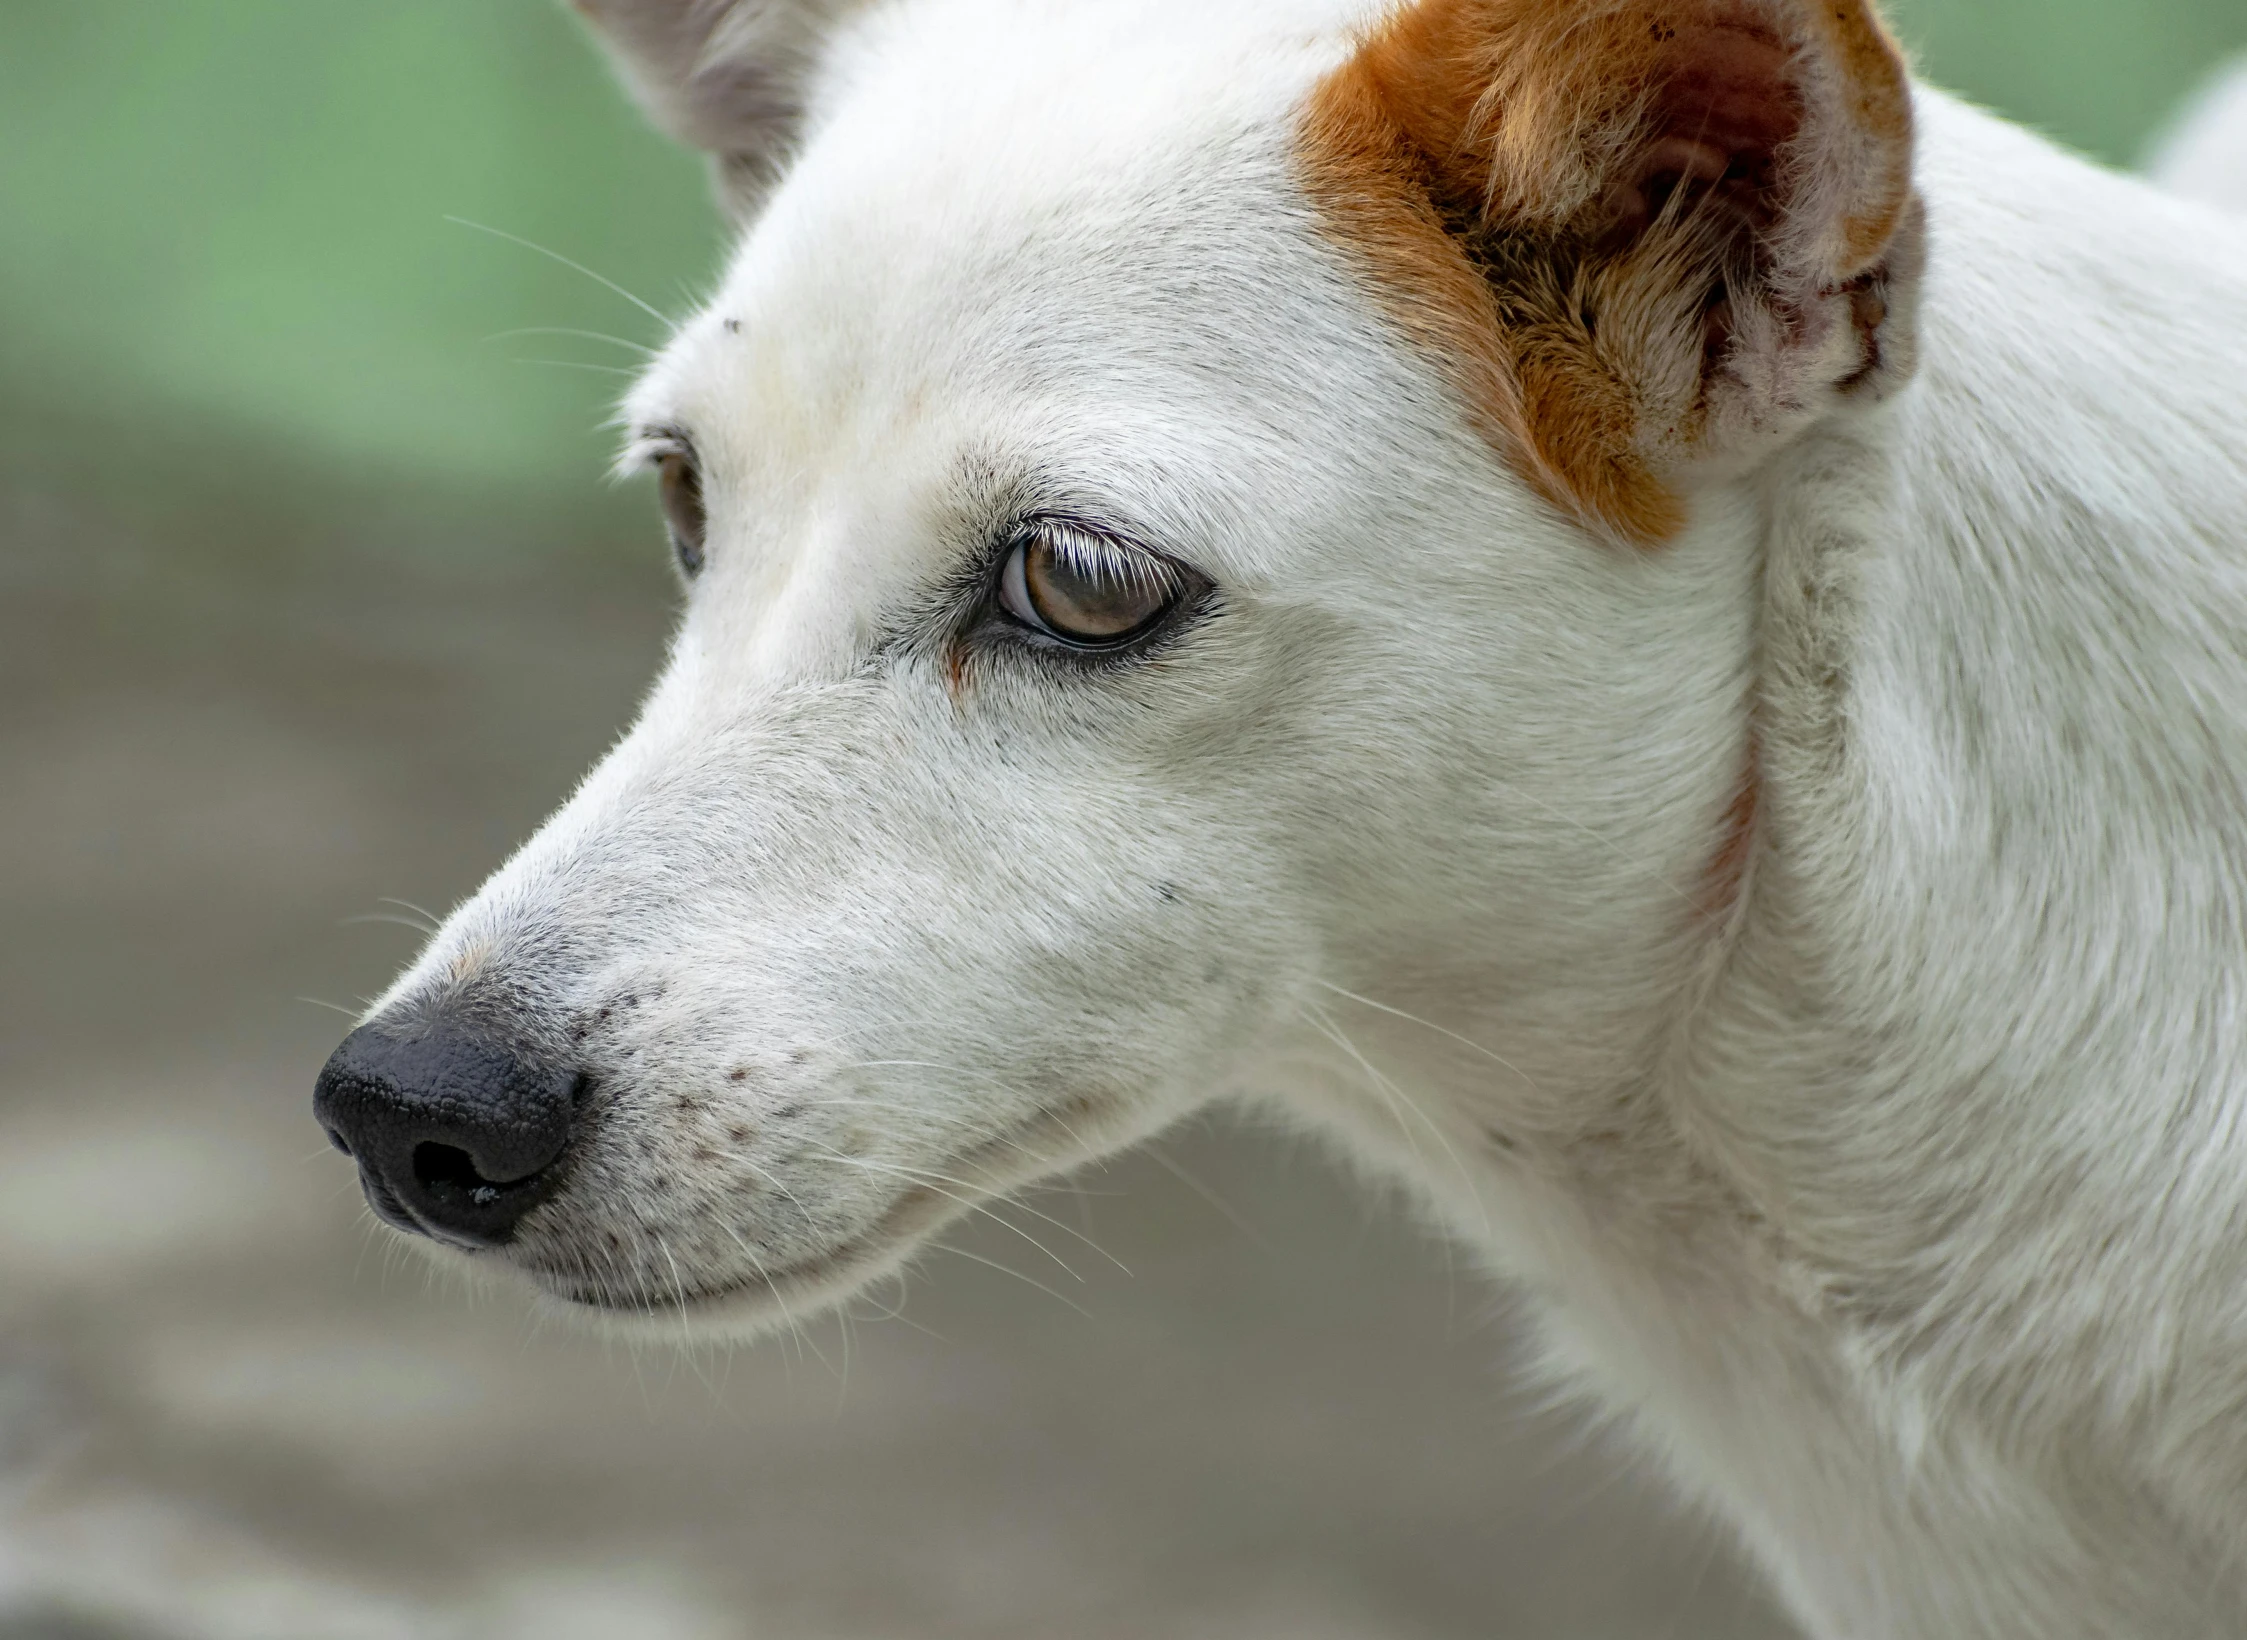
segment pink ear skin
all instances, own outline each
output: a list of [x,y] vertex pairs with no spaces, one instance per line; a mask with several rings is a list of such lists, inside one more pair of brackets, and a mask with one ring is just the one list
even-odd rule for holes
[[1382,23],[1312,97],[1303,124],[1303,177],[1330,230],[1371,278],[1386,310],[1452,377],[1484,431],[1548,497],[1602,535],[1651,546],[1682,528],[1693,483],[1757,458],[1838,402],[1908,369],[1908,314],[1895,298],[1917,270],[1909,82],[1902,60],[1864,0],[1421,0]]
[[1788,53],[1769,37],[1732,26],[1680,30],[1671,47],[1669,74],[1656,95],[1646,123],[1652,133],[1635,164],[1619,172],[1616,229],[1631,238],[1646,233],[1665,204],[1682,196],[1703,198],[1760,227],[1772,214],[1775,157],[1799,130],[1802,114],[1799,99],[1789,92]]

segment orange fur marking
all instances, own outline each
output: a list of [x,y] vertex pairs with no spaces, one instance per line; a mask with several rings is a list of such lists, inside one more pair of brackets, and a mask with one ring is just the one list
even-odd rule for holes
[[1666,480],[1704,428],[1706,377],[1728,337],[1730,287],[1788,251],[1772,200],[1822,169],[1794,145],[1819,107],[1885,168],[1866,194],[1832,202],[1847,268],[1818,269],[1823,283],[1857,276],[1886,247],[1908,196],[1910,110],[1901,59],[1861,0],[1421,0],[1384,21],[1315,91],[1304,113],[1301,154],[1308,189],[1332,229],[1371,268],[1392,318],[1452,376],[1484,432],[1549,500],[1624,541],[1656,545],[1683,527],[1685,506]]

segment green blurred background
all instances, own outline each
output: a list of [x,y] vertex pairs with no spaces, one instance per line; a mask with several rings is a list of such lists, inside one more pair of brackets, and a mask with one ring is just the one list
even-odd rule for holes
[[[643,130],[559,5],[539,0],[7,0],[0,12],[0,399],[17,465],[214,486],[341,487],[387,520],[466,505],[496,520],[493,541],[606,534],[637,506],[606,491],[604,418],[632,352],[575,336],[501,334],[534,326],[596,331],[646,343],[657,327],[632,304],[542,255],[448,220],[459,217],[540,242],[673,313],[715,269],[720,248],[696,163]],[[1890,10],[1930,76],[2112,162],[2127,164],[2207,69],[2247,42],[2246,0],[1894,0]]]

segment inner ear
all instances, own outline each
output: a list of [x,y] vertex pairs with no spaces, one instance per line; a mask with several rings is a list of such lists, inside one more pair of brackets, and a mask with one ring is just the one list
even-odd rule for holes
[[1712,24],[1657,29],[1664,71],[1651,93],[1642,126],[1646,143],[1633,162],[1620,169],[1606,199],[1607,231],[1618,236],[1642,235],[1657,220],[1710,204],[1747,227],[1768,228],[1780,212],[1779,158],[1800,133],[1804,114],[1788,47],[1769,34],[1743,25]]
[[1599,534],[1652,545],[1685,527],[1690,492],[1705,474],[1735,473],[1840,404],[1882,394],[1909,368],[1908,305],[1888,300],[1896,275],[1911,275],[1911,104],[1906,66],[1869,0],[1415,0],[1380,23],[1311,98],[1303,131],[1307,185],[1334,232],[1373,275],[1395,322],[1453,378],[1478,426],[1536,489]]

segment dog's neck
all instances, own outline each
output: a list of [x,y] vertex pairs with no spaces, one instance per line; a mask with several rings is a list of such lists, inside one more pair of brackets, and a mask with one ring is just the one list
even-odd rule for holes
[[[2162,1077],[2107,1075],[2096,1055],[2121,1031],[2137,1056],[2215,997],[2234,958],[2232,900],[2246,842],[2232,778],[2247,740],[2235,678],[2247,592],[2240,570],[2247,441],[2222,393],[2247,362],[2221,315],[2237,247],[2185,248],[2197,224],[2166,224],[2170,205],[1943,99],[1927,99],[1927,180],[1938,252],[1928,280],[1920,379],[1889,406],[1809,439],[1765,477],[1769,525],[1757,708],[1764,800],[1734,949],[1689,1029],[1697,1046],[1672,1087],[1756,1144],[1729,1150],[1726,1172],[1846,1286],[1918,1310],[1918,1256],[1941,1234],[1951,1271],[1967,1221],[2025,1244],[2027,1204],[1994,1199],[1986,1183],[2035,1154],[2128,1226],[2148,1204],[2118,1178],[2098,1188],[2118,1137],[2177,1120],[2208,1091],[2194,1080],[2237,1027],[2217,1017]],[[2065,1130],[2088,1100],[2112,1107],[2081,1155]],[[2110,325],[2123,286],[2156,310]],[[1813,1227],[1847,1220],[1828,1248]]]
[[[1756,685],[1729,743],[1754,749],[1752,818],[1730,767],[1675,771],[1700,806],[1658,862],[1668,934],[1612,951],[1614,983],[1516,1024],[1437,986],[1418,1022],[1354,1015],[1388,1055],[1383,1100],[1346,1114],[1360,1145],[1421,1180],[1454,1227],[1543,1294],[1557,1351],[1643,1414],[1690,1484],[1724,1495],[1736,1519],[1769,1521],[1768,1553],[1804,1613],[1892,1613],[1891,1634],[1982,1632],[1950,1599],[2012,1600],[2026,1633],[2224,1633],[2246,1616],[2222,1591],[2223,1522],[2247,1483],[2247,1444],[2234,1429],[2186,1463],[2145,1454],[2183,1429],[2177,1385],[2217,1383],[2240,1405],[2239,1253],[2227,1203],[2247,1162],[2234,1072],[2247,1014],[2234,990],[2247,880],[2247,703],[2235,685],[2247,618],[2247,443],[2223,385],[2247,376],[2247,348],[2220,319],[2239,257],[2169,204],[1944,99],[1922,98],[1931,238],[1917,381],[1877,408],[1834,418],[1717,503],[1761,577],[1748,643]],[[2039,1544],[2051,1574],[2035,1589],[1986,1583],[2022,1566],[2021,1544]],[[1918,1510],[1914,1488],[1946,1492],[1961,1506]],[[2152,1585],[2108,1575],[2118,1566],[2166,1570]],[[1719,914],[1678,912],[1716,884]],[[2150,307],[2110,328],[2120,301]]]

